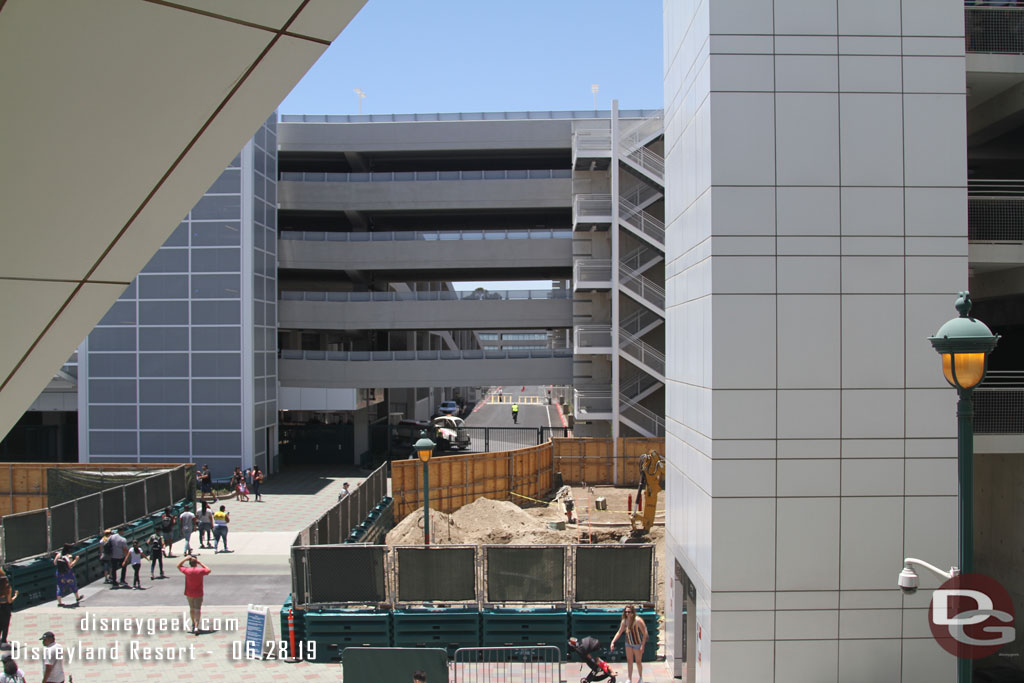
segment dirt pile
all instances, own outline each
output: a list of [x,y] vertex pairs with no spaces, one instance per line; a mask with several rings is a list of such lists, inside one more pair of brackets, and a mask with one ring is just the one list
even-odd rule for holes
[[[577,535],[575,531],[556,531],[548,528],[548,522],[564,518],[554,509],[535,508],[528,511],[511,502],[493,500],[481,497],[450,515],[431,509],[431,539],[434,544],[561,544],[569,542]],[[386,543],[390,545],[418,545],[423,543],[423,513],[421,507],[405,518],[387,534]]]

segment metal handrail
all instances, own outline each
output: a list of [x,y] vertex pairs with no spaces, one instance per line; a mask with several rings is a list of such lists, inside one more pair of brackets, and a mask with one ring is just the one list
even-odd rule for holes
[[620,329],[619,340],[620,349],[624,351],[641,364],[653,369],[659,375],[664,376],[666,367],[665,355],[647,343]]
[[610,348],[612,343],[611,324],[586,324],[574,326],[574,348]]
[[655,377],[645,374],[640,374],[620,387],[620,393],[624,400],[629,401],[634,401],[637,396],[653,386],[662,384],[662,382]]
[[649,303],[655,306],[660,310],[665,310],[666,294],[665,289],[646,277],[637,273],[624,264],[620,263],[619,273],[622,286],[636,294]]
[[1024,197],[1024,180],[1016,179],[978,179],[967,181],[968,197],[1001,197],[1005,196],[1016,197]]
[[591,216],[610,217],[612,210],[612,198],[610,194],[579,194],[574,197],[573,211],[574,213],[574,224],[577,216]]
[[283,182],[393,182],[426,181],[510,180],[572,178],[572,169],[524,169],[522,170],[464,170],[442,171],[406,171],[355,173],[337,172],[306,172],[284,171],[279,174],[279,180]]
[[632,161],[655,176],[659,181],[663,181],[664,177],[664,158],[655,152],[645,147],[639,147],[625,156]]
[[517,230],[509,229],[413,231],[373,232],[295,231],[282,229],[279,233],[280,240],[310,241],[366,242],[417,241],[473,241],[539,239],[572,239],[572,231],[557,229],[531,229]]
[[591,390],[589,389],[574,389],[574,404],[577,414],[596,413],[610,413],[612,409],[611,401],[612,395],[610,390],[600,389]]
[[1024,389],[1024,371],[1013,370],[1015,371],[988,371],[983,382],[975,389],[979,391],[986,390],[996,390],[1012,388],[1017,388]]
[[642,266],[656,263],[664,258],[660,251],[646,244],[643,244],[621,257],[621,262],[633,270],[639,272]]
[[336,351],[284,349],[280,351],[280,359],[287,360],[351,361],[355,362],[376,361],[426,361],[449,360],[498,360],[554,358],[572,358],[573,349],[557,348],[555,349],[509,350],[476,350],[472,349],[448,350],[384,351]]
[[573,131],[572,144],[574,150],[580,150],[610,152],[612,139],[610,130],[602,129],[590,129],[584,128]]
[[489,290],[483,291],[471,290],[449,291],[413,291],[355,292],[351,291],[335,292],[281,290],[280,301],[332,302],[387,302],[410,301],[462,301],[499,300],[508,301],[531,300],[559,300],[570,299],[573,295],[567,290]]
[[620,395],[620,404],[619,411],[622,416],[647,429],[647,431],[658,437],[664,436],[665,432],[665,422],[664,417],[656,414],[639,404],[628,401],[624,396]]
[[[436,121],[465,121],[557,119],[609,119],[611,114],[610,110],[547,110],[541,111],[456,112],[400,114],[361,114],[357,115],[325,114],[282,114],[280,118],[282,123],[372,123]],[[620,119],[647,118],[661,113],[661,109],[629,109],[619,111]]]
[[634,210],[639,210],[651,200],[663,197],[663,191],[659,188],[648,185],[641,184],[620,193],[620,202],[624,201],[632,204]]
[[653,323],[659,322],[664,322],[663,317],[647,308],[641,307],[627,317],[620,319],[620,328],[630,334],[639,337],[642,329]]
[[965,7],[965,48],[967,53],[1024,54],[1024,6],[1007,6],[1006,4],[982,3]]
[[620,218],[635,229],[650,237],[663,247],[665,243],[665,226],[664,222],[645,211],[626,198],[620,196]]
[[624,129],[620,136],[620,146],[628,152],[637,148],[641,141],[663,132],[664,120],[662,111],[654,116],[645,119],[634,125]]
[[576,261],[574,265],[574,279],[576,283],[593,281],[600,282],[611,282],[612,274],[611,260],[580,259]]

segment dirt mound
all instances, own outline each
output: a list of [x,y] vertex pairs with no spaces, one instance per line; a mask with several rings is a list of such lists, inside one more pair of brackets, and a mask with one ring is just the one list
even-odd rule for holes
[[[560,544],[568,542],[576,533],[548,529],[548,522],[560,520],[562,516],[554,509],[537,508],[526,511],[510,501],[498,501],[481,497],[450,515],[431,509],[431,541],[438,544]],[[406,517],[387,534],[386,543],[390,545],[419,545],[423,543],[423,512],[421,507]]]
[[[386,544],[395,546],[408,545],[423,545],[423,509],[419,508],[407,516],[392,529],[386,536]],[[451,520],[451,516],[432,508],[430,512],[431,530],[431,539],[433,543],[455,544],[474,543],[477,541],[465,541],[455,528]]]

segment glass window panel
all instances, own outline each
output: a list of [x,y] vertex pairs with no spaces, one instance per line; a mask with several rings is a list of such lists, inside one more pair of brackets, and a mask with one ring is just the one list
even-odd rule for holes
[[254,341],[254,350],[261,353],[265,348],[265,338],[263,332],[263,328],[256,328],[253,335]]
[[183,378],[189,376],[188,365],[188,354],[155,353],[145,353],[139,355],[139,377],[176,377]]
[[192,246],[236,246],[240,244],[240,230],[238,222],[226,222],[222,221],[212,222],[197,222],[193,221],[191,225]]
[[192,377],[240,377],[241,354],[235,353],[192,353]]
[[136,345],[136,334],[134,328],[124,327],[97,327],[89,334],[89,349],[95,351],[117,351],[134,350]]
[[115,406],[95,405],[88,408],[89,428],[94,429],[135,429],[137,425],[136,414],[136,406],[132,405],[124,406]]
[[150,275],[142,274],[137,279],[140,299],[184,299],[188,297],[188,275]]
[[188,261],[188,250],[181,248],[161,248],[152,257],[142,270],[145,273],[183,273],[188,272],[189,268]]
[[192,256],[192,272],[238,272],[240,268],[240,251],[236,248],[193,249]]
[[139,337],[139,351],[147,351],[188,350],[188,327],[140,327],[138,331]]
[[239,153],[230,163],[229,167],[237,168],[241,168],[241,157]]
[[241,399],[241,385],[240,380],[197,380],[192,381],[192,402],[197,403],[239,403]]
[[98,325],[134,325],[136,316],[136,301],[116,301],[100,321]]
[[124,380],[92,379],[88,381],[89,399],[90,404],[109,403],[136,403],[136,379]]
[[220,219],[239,220],[241,212],[241,200],[239,195],[206,195],[194,207],[191,212],[191,219],[196,220],[213,220]]
[[[265,362],[264,358],[265,354],[261,353],[254,353],[253,356],[254,361],[253,364],[253,369],[254,377],[265,376]],[[256,400],[262,400],[261,398]]]
[[120,296],[118,300],[132,300],[136,299],[137,295],[137,285],[134,279]]
[[189,406],[139,406],[139,413],[140,429],[189,429]]
[[187,455],[189,451],[189,432],[139,432],[139,446],[140,454],[148,456],[161,455]]
[[254,150],[253,158],[255,170],[260,173],[264,173],[266,169],[265,154],[259,150]]
[[89,444],[90,454],[105,455],[137,455],[136,432],[117,432],[89,431]]
[[254,202],[254,225],[253,229],[254,241],[254,247],[257,249],[265,249],[265,236],[263,226],[265,209],[261,200],[256,199]]
[[195,301],[191,303],[192,311],[192,325],[225,325],[240,324],[240,304],[236,301]]
[[192,429],[239,429],[241,425],[241,407],[237,405],[211,405],[209,406],[195,406],[191,407],[192,415]]
[[192,298],[218,298],[227,299],[240,297],[240,279],[238,275],[193,275],[191,279]]
[[179,224],[163,246],[188,246],[189,232],[189,226],[187,221]]
[[88,368],[89,376],[98,378],[109,377],[136,377],[136,355],[132,353],[122,353],[110,354],[90,353],[88,357]]
[[198,351],[227,351],[240,349],[240,329],[236,327],[193,327],[192,332],[192,349]]
[[266,393],[268,399],[276,399],[276,391],[277,381],[275,377],[269,377],[264,380],[267,386]]
[[261,326],[265,325],[265,305],[259,301],[253,301],[253,324],[257,326]]
[[188,301],[143,301],[138,304],[139,325],[185,325],[189,323]]
[[225,169],[213,184],[207,191],[207,194],[239,194],[241,190],[240,169]]
[[[264,382],[261,380],[256,380],[254,383],[254,401],[258,403],[266,400],[266,395]],[[257,354],[258,356],[262,354]]]
[[188,380],[139,380],[139,403],[188,403]]
[[265,278],[255,274],[253,276],[253,298],[259,300],[265,300]]
[[236,431],[231,432],[192,432],[192,452],[194,456],[205,455],[241,455],[241,434]]

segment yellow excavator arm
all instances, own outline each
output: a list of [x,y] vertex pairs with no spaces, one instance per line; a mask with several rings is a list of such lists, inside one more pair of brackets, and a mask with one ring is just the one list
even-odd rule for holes
[[630,510],[630,521],[634,535],[642,535],[647,533],[652,527],[654,523],[659,495],[664,489],[665,458],[656,451],[642,454],[639,460],[640,482],[637,491],[637,498],[642,500],[642,507],[640,511]]

